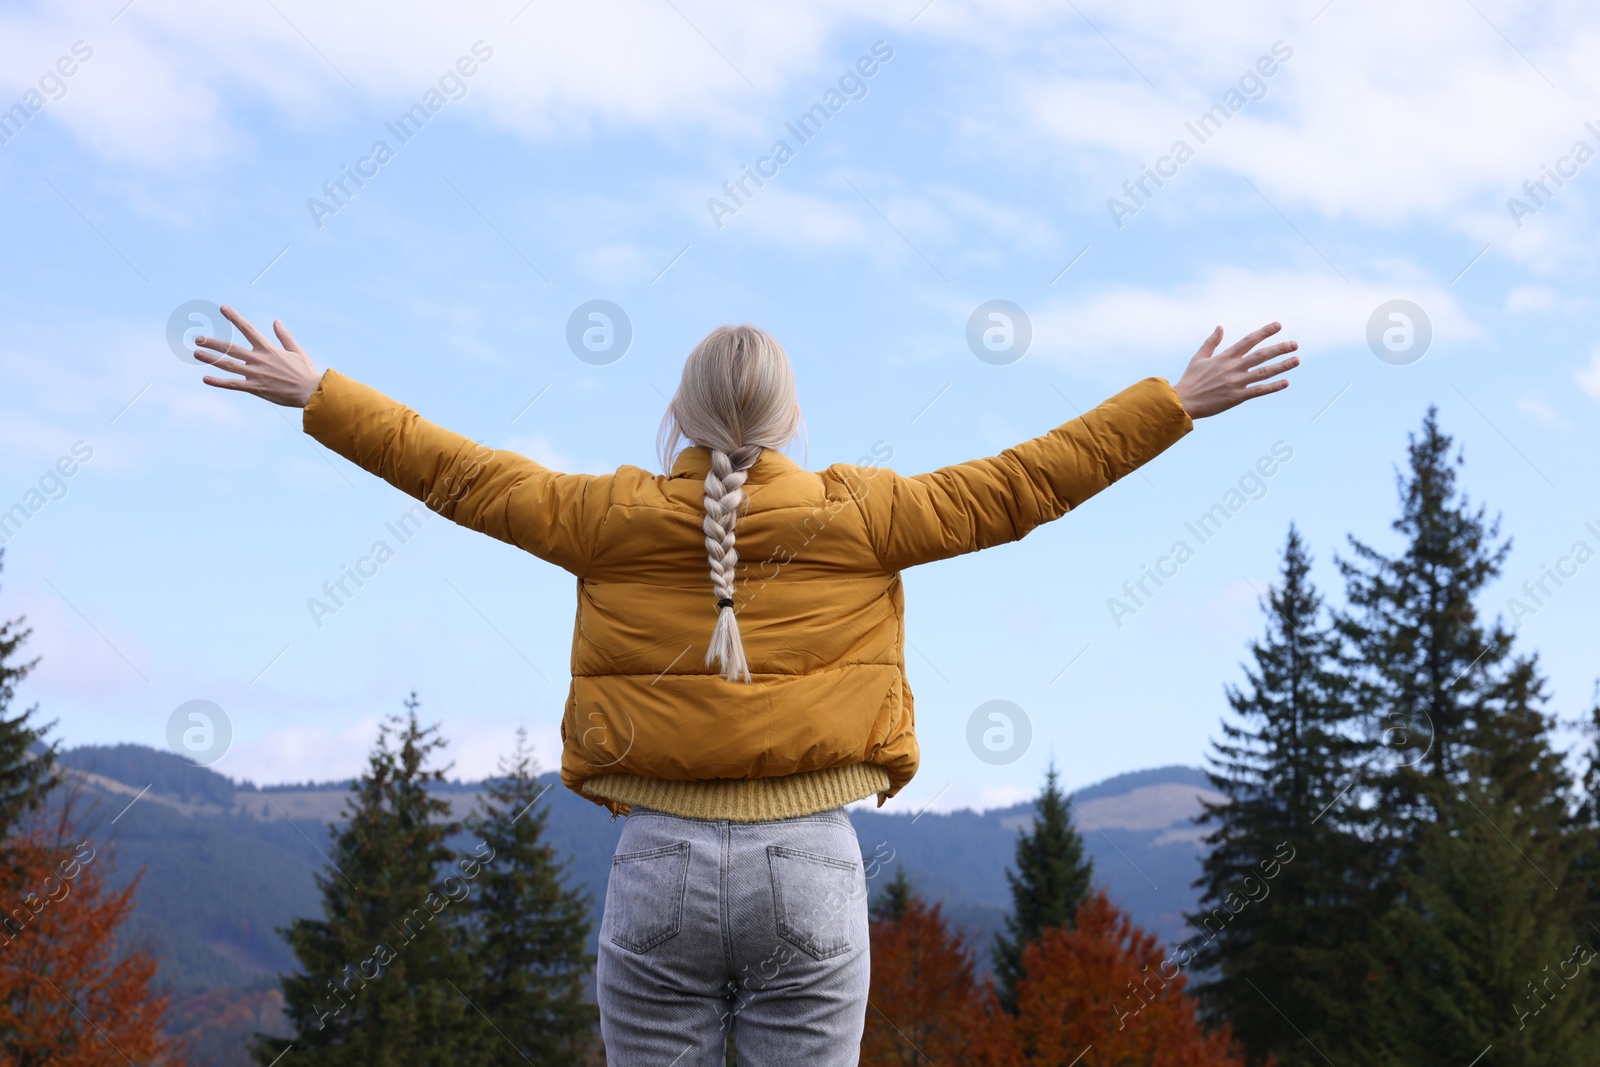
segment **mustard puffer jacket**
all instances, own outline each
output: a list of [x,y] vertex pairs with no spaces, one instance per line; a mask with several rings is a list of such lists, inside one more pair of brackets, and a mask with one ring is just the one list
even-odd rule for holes
[[321,443],[459,524],[509,542],[576,575],[577,608],[570,664],[571,683],[562,723],[564,785],[618,813],[628,805],[584,792],[584,782],[606,776],[673,781],[760,779],[858,767],[887,782],[879,804],[910,782],[920,761],[904,655],[903,569],[1013,541],[1070,510],[1168,448],[1194,425],[1164,378],[1144,378],[1077,419],[999,454],[908,477],[879,466],[839,464],[811,473],[780,452],[765,450],[748,472],[746,509],[736,524],[738,620],[753,681],[730,683],[703,662],[716,615],[702,526],[708,450],[685,448],[667,476],[629,465],[603,475],[557,473],[510,451],[490,449],[427,421],[413,410],[333,370],[327,370],[304,412],[303,428]]

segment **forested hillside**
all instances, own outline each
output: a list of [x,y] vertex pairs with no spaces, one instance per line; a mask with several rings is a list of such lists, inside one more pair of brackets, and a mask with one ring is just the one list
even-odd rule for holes
[[[79,747],[62,758],[98,803],[97,816],[114,844],[120,879],[144,871],[132,927],[161,960],[161,978],[176,995],[176,1015],[195,1044],[196,1063],[247,1063],[242,1037],[254,1028],[272,1028],[282,1003],[277,976],[294,968],[294,959],[278,931],[296,917],[315,916],[320,906],[313,874],[325,866],[330,825],[339,822],[351,787],[349,781],[261,787],[237,782],[164,751],[135,745]],[[1199,796],[1214,798],[1203,772],[1176,766],[1125,774],[1076,791],[1077,820],[1100,883],[1140,923],[1163,936],[1175,936],[1196,899],[1191,884],[1200,873],[1198,832],[1189,820],[1200,811]],[[942,902],[954,923],[988,946],[1009,904],[1005,875],[1019,833],[1032,823],[1031,803],[983,812],[884,814],[864,806],[852,813],[865,855],[883,857],[885,874],[902,865],[925,897]],[[558,853],[569,857],[571,881],[587,890],[592,902],[591,946],[620,822],[561,787],[554,772],[542,776],[549,816],[547,837]],[[481,783],[440,783],[434,791],[451,803],[456,818],[468,813],[484,790]],[[871,886],[876,894],[889,879],[878,876]]]

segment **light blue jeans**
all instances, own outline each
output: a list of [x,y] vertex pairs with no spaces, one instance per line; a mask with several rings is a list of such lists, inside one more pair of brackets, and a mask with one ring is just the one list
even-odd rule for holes
[[635,807],[625,822],[613,860],[598,944],[597,994],[607,1061],[613,1067],[722,1067],[730,1028],[736,1037],[740,1067],[853,1067],[858,1061],[869,987],[869,956],[865,873],[855,830],[842,808],[793,819],[754,823],[691,819]]

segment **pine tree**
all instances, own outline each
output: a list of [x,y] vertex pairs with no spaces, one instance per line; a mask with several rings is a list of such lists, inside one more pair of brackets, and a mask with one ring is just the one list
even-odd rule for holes
[[1068,797],[1061,791],[1053,762],[1048,770],[1044,789],[1035,803],[1035,816],[1031,830],[1020,835],[1015,851],[1015,872],[1006,871],[1013,903],[1003,931],[997,935],[993,954],[1002,1005],[1009,1011],[1015,1010],[1015,986],[1021,975],[1023,946],[1038,939],[1045,929],[1071,927],[1080,904],[1089,896],[1093,862],[1085,855],[1082,837],[1072,823]]
[[449,869],[457,858],[445,842],[461,828],[450,819],[449,803],[429,793],[429,786],[443,781],[445,768],[430,769],[425,766],[445,744],[434,727],[419,726],[415,693],[405,703],[406,713],[383,724],[366,769],[353,785],[343,828],[334,831],[330,869],[318,874],[325,918],[296,920],[281,931],[295,952],[302,972],[283,978],[286,1012],[295,1034],[283,1040],[259,1034],[253,1052],[260,1065],[271,1064],[291,1046],[296,1064],[348,1066],[450,1064],[461,1067],[488,1062],[481,1039],[480,1017],[466,998],[475,985],[467,944],[464,901],[479,870],[475,859],[460,859],[460,875]]
[[[32,630],[24,627],[24,618],[0,621],[0,841],[4,840],[23,817],[38,808],[44,797],[58,782],[56,763],[57,742],[43,742],[51,724],[36,724],[31,721],[38,707],[27,708],[12,718],[7,714],[18,683],[27,677],[38,661],[17,662],[17,658]],[[0,549],[0,568],[3,568],[4,549]]]
[[[1341,562],[1351,609],[1336,620],[1349,652],[1345,690],[1361,711],[1368,736],[1383,737],[1385,757],[1343,804],[1372,812],[1373,885],[1368,915],[1380,917],[1370,936],[1348,936],[1342,956],[1351,968],[1366,967],[1370,997],[1326,1055],[1384,1063],[1413,1063],[1422,1042],[1425,1062],[1448,1057],[1483,1033],[1495,1033],[1511,1064],[1557,1063],[1506,1025],[1507,991],[1535,977],[1521,973],[1556,941],[1573,943],[1579,926],[1578,892],[1560,881],[1580,840],[1568,808],[1572,785],[1552,742],[1553,719],[1543,711],[1546,687],[1535,656],[1519,654],[1502,619],[1483,619],[1476,602],[1500,571],[1510,547],[1482,506],[1473,507],[1456,485],[1460,458],[1431,408],[1409,447],[1409,470],[1397,477],[1402,512],[1392,525],[1405,542],[1393,557],[1351,538],[1357,558]],[[1455,1027],[1461,1043],[1434,1032],[1455,1010],[1494,1006],[1473,1028]],[[1555,1012],[1547,1040],[1552,1048],[1566,1048],[1576,1039]],[[1513,921],[1511,911],[1536,905],[1537,923]]]
[[536,806],[543,793],[523,730],[518,730],[514,754],[500,765],[501,777],[489,782],[482,812],[467,818],[467,828],[488,850],[471,904],[473,960],[480,992],[473,999],[482,1014],[482,1038],[495,1051],[494,1062],[526,1062],[545,1067],[579,1067],[592,1041],[598,1013],[585,998],[584,983],[595,962],[587,951],[589,899],[583,892],[564,885],[566,866],[544,840],[548,809]]
[[1216,827],[1206,836],[1199,912],[1188,917],[1194,936],[1173,952],[1174,962],[1203,977],[1197,990],[1210,1023],[1229,1021],[1253,1064],[1272,1056],[1287,1067],[1324,1062],[1314,1046],[1332,1024],[1328,1004],[1359,998],[1362,973],[1328,957],[1363,921],[1366,848],[1345,812],[1329,813],[1342,793],[1357,783],[1364,747],[1349,735],[1353,707],[1340,698],[1337,639],[1324,619],[1323,602],[1310,578],[1312,559],[1298,531],[1291,525],[1283,552],[1280,582],[1265,597],[1266,635],[1251,645],[1245,687],[1227,686],[1226,696],[1238,722],[1222,722],[1223,739],[1213,742],[1211,782],[1228,800],[1204,804],[1199,823]]

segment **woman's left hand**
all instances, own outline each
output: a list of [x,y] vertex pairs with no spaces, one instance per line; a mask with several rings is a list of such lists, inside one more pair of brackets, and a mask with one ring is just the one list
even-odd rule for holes
[[249,321],[226,305],[219,309],[250,343],[250,348],[204,336],[196,338],[198,360],[219,370],[242,376],[238,378],[203,377],[204,383],[215,387],[248,392],[281,406],[304,408],[320,382],[321,374],[281,321],[275,319],[272,326],[282,346],[273,344]]

